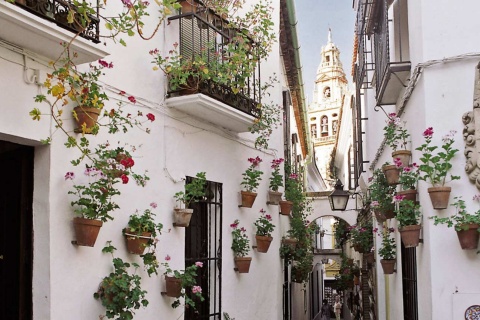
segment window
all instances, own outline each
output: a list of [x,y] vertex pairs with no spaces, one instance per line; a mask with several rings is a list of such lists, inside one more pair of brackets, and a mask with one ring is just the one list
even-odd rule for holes
[[[190,225],[185,232],[185,267],[195,264],[198,260],[203,263],[203,267],[198,269],[197,282],[202,289],[202,294],[205,300],[202,302],[195,300],[196,310],[189,308],[185,309],[185,320],[208,319],[221,319],[221,301],[222,267],[221,254],[222,234],[221,230],[222,222],[222,184],[209,181],[207,181],[206,196],[200,201],[189,206],[194,210],[191,220]],[[187,183],[191,182],[193,178],[187,176]]]
[[327,99],[331,97],[331,91],[330,87],[325,87],[324,92],[323,90],[324,95],[324,99],[325,98]]
[[316,124],[312,124],[311,127],[311,137],[313,138],[317,138],[317,128]]
[[335,120],[333,121],[332,122],[332,135],[336,135],[338,128],[338,122],[339,121]]
[[418,297],[417,284],[416,261],[416,248],[405,248],[402,242],[401,247],[402,273],[403,291],[403,298],[404,320],[418,320]]

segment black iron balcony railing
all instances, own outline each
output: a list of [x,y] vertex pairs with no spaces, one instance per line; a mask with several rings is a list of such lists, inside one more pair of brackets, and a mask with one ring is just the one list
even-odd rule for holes
[[[77,33],[81,31],[80,36],[96,43],[100,43],[99,36],[98,0],[97,1],[97,16],[89,15],[90,22],[84,29],[79,23],[79,15],[71,2],[67,0],[66,1],[58,0],[15,0],[15,4],[20,7],[38,16],[55,23],[59,26],[72,32]],[[68,23],[67,17],[71,9],[75,11],[74,23]]]
[[[180,39],[179,44],[180,54],[183,59],[191,59],[193,62],[198,55],[202,55],[206,60],[212,62],[209,66],[209,72],[215,73],[225,69],[221,68],[222,63],[227,63],[231,62],[226,49],[238,30],[229,29],[229,25],[224,19],[205,9],[205,12],[193,12],[185,13],[169,18],[170,21],[179,20]],[[243,74],[237,67],[237,72],[231,83],[212,80],[205,80],[200,82],[198,86],[198,92],[206,95],[226,104],[231,107],[257,118],[261,115],[258,106],[261,101],[260,62],[255,59],[254,55],[249,55],[245,61],[250,61],[247,69],[254,70]],[[182,94],[182,90],[175,90],[169,89],[168,96],[176,96]],[[218,77],[212,76],[213,80]],[[255,50],[254,45],[251,50]]]
[[380,14],[377,16],[377,22],[376,26],[374,30],[374,50],[375,72],[375,82],[377,90],[377,95],[383,81],[383,77],[385,76],[390,58],[389,46],[388,25],[388,9],[385,0],[381,0],[377,2],[380,7],[378,13]]

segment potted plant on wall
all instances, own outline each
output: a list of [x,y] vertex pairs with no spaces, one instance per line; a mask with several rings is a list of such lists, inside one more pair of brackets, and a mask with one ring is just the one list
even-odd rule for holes
[[[391,237],[391,234],[395,232],[393,228],[384,228],[383,232],[380,234],[382,237],[382,241],[380,249],[379,248],[378,253],[382,259],[380,261],[384,274],[393,274],[395,269],[396,257],[396,243],[395,238]],[[378,232],[377,227],[372,231]]]
[[382,166],[382,170],[385,176],[388,183],[388,184],[393,186],[398,184],[399,183],[399,179],[400,171],[399,166],[396,165],[401,163],[398,160],[396,164],[391,164],[387,162],[383,165]]
[[[480,229],[480,210],[477,210],[475,213],[471,214],[466,211],[465,201],[460,197],[454,197],[455,202],[451,206],[455,207],[456,211],[454,215],[445,218],[441,218],[434,216],[429,218],[434,220],[434,225],[442,224],[446,224],[449,228],[453,226],[455,229],[462,249],[466,250],[473,249],[477,249]],[[479,200],[480,196],[475,196],[473,200]]]
[[403,166],[400,170],[399,183],[401,187],[401,190],[397,192],[397,195],[402,195],[406,200],[416,201],[416,197],[417,193],[416,189],[419,178],[419,167],[416,163],[412,163],[414,164]]
[[256,190],[258,187],[261,180],[261,176],[263,172],[257,169],[262,160],[258,155],[256,158],[247,158],[251,165],[247,169],[242,175],[244,180],[240,183],[246,189],[241,191],[242,201],[241,207],[251,208],[252,207],[257,195]]
[[[106,309],[106,314],[107,318],[126,319],[133,319],[134,311],[142,306],[146,307],[149,302],[145,297],[147,292],[141,288],[141,277],[136,272],[139,266],[138,264],[134,263],[131,264],[123,261],[122,259],[113,257],[113,263],[114,271],[107,276],[103,278],[98,290],[93,295],[96,300],[100,299],[103,305]],[[112,254],[117,249],[108,242],[107,246],[103,248],[102,252]],[[130,266],[134,268],[133,274],[129,272]]]
[[376,169],[373,173],[372,177],[368,179],[369,183],[369,196],[371,201],[370,206],[373,210],[378,221],[382,222],[395,216],[393,198],[395,187],[388,184],[387,180],[384,174],[381,169]]
[[[141,255],[146,269],[149,276],[154,273],[157,274],[158,263],[156,257],[156,245],[158,241],[157,236],[161,234],[163,226],[161,223],[155,223],[154,219],[155,215],[150,209],[146,209],[141,216],[138,212],[130,216],[127,228],[122,229],[125,237],[127,246],[127,250],[129,253]],[[157,204],[152,202],[150,205],[152,209],[157,207]],[[146,247],[149,250],[145,253]]]
[[280,166],[284,161],[283,157],[278,159],[273,159],[271,163],[272,173],[270,178],[269,189],[269,200],[268,204],[278,205],[281,200],[282,194],[281,192],[278,192],[279,187],[283,187],[283,175],[280,174]]
[[257,242],[256,248],[258,252],[265,253],[267,252],[271,243],[273,239],[271,234],[274,230],[275,226],[272,222],[272,218],[269,214],[265,215],[265,210],[261,209],[260,211],[262,215],[256,220],[254,224],[256,228],[256,244]]
[[373,240],[372,225],[370,221],[366,222],[361,225],[354,225],[349,228],[352,245],[357,252],[362,253],[366,253],[370,252],[373,246]]
[[286,186],[285,187],[285,195],[286,201],[279,201],[280,207],[280,213],[283,215],[290,215],[292,211],[294,204],[298,202],[303,199],[302,191],[300,183],[298,174],[294,173],[290,173],[287,178],[285,182]]
[[193,213],[193,209],[189,209],[190,204],[196,202],[200,201],[202,197],[204,197],[206,193],[206,184],[207,184],[205,172],[200,172],[196,174],[196,178],[189,183],[185,184],[185,191],[176,192],[174,196],[177,202],[183,203],[184,207],[185,208],[177,207],[174,208],[174,226],[179,227],[188,227]]
[[410,135],[406,129],[400,124],[401,120],[396,113],[389,113],[387,123],[383,130],[384,130],[385,141],[388,146],[392,148],[392,155],[393,161],[397,161],[401,163],[401,167],[409,165],[411,156],[411,151],[407,150],[407,146]]
[[246,234],[245,228],[239,228],[239,221],[237,218],[230,226],[232,229],[231,233],[232,235],[232,244],[231,249],[233,250],[236,269],[239,273],[248,273],[250,266],[252,258],[246,256],[249,252],[249,240]]
[[424,131],[423,135],[425,139],[425,143],[415,149],[422,152],[422,156],[420,158],[421,164],[418,169],[424,174],[419,179],[428,182],[432,185],[428,190],[432,204],[434,209],[443,209],[447,208],[451,189],[451,187],[444,186],[447,182],[460,179],[459,176],[450,175],[449,179],[447,181],[447,174],[452,168],[451,162],[458,150],[453,148],[454,138],[456,131],[453,130],[448,134],[442,138],[443,143],[440,151],[434,153],[438,148],[438,146],[432,146],[431,144],[434,131],[431,126]]
[[406,248],[414,247],[418,246],[420,237],[421,223],[420,225],[421,217],[420,205],[415,202],[411,200],[405,199],[405,197],[401,195],[396,195],[394,199],[397,203],[396,218],[399,224],[399,230],[401,237],[403,243]]
[[197,283],[197,274],[198,268],[203,268],[203,262],[198,261],[182,270],[175,270],[170,267],[169,262],[171,259],[169,255],[166,255],[165,262],[161,264],[165,269],[164,276],[165,274],[166,287],[166,291],[162,292],[165,296],[176,298],[172,304],[172,308],[176,308],[181,305],[180,298],[184,297],[185,306],[195,308],[195,300],[200,301],[204,301],[202,294],[202,288],[196,285]]

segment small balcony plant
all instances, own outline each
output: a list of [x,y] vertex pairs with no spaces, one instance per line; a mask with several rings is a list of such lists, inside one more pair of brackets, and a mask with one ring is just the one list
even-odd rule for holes
[[393,218],[395,213],[394,212],[393,196],[395,192],[395,186],[389,185],[385,176],[382,170],[377,169],[373,172],[373,176],[368,179],[369,185],[369,198],[371,202],[370,206],[373,210],[378,221],[381,222],[385,221],[386,219]]
[[174,207],[174,225],[178,227],[188,227],[194,210],[189,208],[190,204],[200,201],[204,197],[206,193],[207,183],[206,176],[206,172],[199,172],[193,180],[189,183],[185,184],[185,190],[175,193],[174,197],[176,201],[184,205],[184,208],[178,207]]
[[281,201],[282,193],[278,191],[279,187],[283,187],[283,176],[280,172],[280,165],[284,162],[284,158],[279,158],[277,159],[273,159],[271,163],[272,172],[270,177],[269,184],[269,204],[273,204],[275,205],[279,204],[279,201]]
[[362,253],[366,253],[370,252],[373,246],[373,240],[372,225],[370,221],[361,225],[354,225],[349,228],[350,233],[350,237],[352,245],[356,251]]
[[[385,274],[393,274],[396,261],[396,243],[395,238],[390,235],[396,231],[392,228],[384,228],[382,232],[379,234],[382,238],[381,246],[378,251],[378,253],[382,259],[381,258],[381,262],[382,268]],[[373,228],[373,232],[377,233],[379,232],[378,228]]]
[[396,214],[396,219],[399,224],[399,230],[401,237],[403,243],[406,248],[414,247],[418,246],[420,237],[421,223],[421,206],[415,202],[411,200],[405,199],[404,195],[396,195],[393,200],[397,203]]
[[272,222],[272,217],[267,214],[265,210],[261,209],[260,212],[262,215],[253,223],[256,228],[256,238],[257,246],[256,248],[258,252],[266,253],[267,252],[272,241],[273,240],[272,233],[274,230],[275,226]]
[[434,209],[444,209],[448,207],[448,202],[451,190],[451,187],[446,187],[445,184],[451,181],[460,179],[460,176],[451,175],[448,177],[449,172],[452,168],[452,161],[458,151],[458,149],[453,148],[454,138],[456,131],[452,130],[442,138],[443,143],[440,151],[437,151],[438,146],[432,145],[432,140],[434,132],[432,127],[428,127],[423,134],[426,143],[415,149],[422,153],[420,159],[421,163],[419,167],[421,174],[419,179],[428,182],[431,186],[428,190],[432,203]]
[[234,259],[236,267],[239,273],[248,273],[249,271],[250,265],[252,258],[247,256],[250,250],[250,242],[246,233],[246,229],[242,227],[240,229],[239,224],[240,222],[237,218],[230,226],[232,230],[231,232],[232,236],[232,244],[231,248],[234,254]]
[[245,189],[241,191],[242,199],[242,207],[252,208],[254,202],[257,195],[256,191],[262,178],[261,177],[263,173],[262,171],[258,169],[259,166],[262,161],[262,159],[258,156],[254,158],[247,158],[250,165],[244,173],[242,174],[243,178],[241,184]]
[[170,297],[176,298],[172,304],[172,308],[178,308],[181,304],[180,299],[182,296],[186,307],[196,308],[196,301],[204,301],[202,294],[202,288],[197,285],[198,268],[203,268],[203,262],[198,261],[182,270],[175,270],[170,267],[169,262],[171,259],[169,255],[167,255],[162,265],[165,269],[166,289],[165,294]]
[[[467,213],[465,201],[460,197],[454,197],[455,202],[450,205],[455,208],[455,214],[448,217],[442,218],[435,216],[429,217],[434,220],[434,225],[445,224],[449,227],[454,227],[460,242],[462,249],[475,249],[478,247],[478,243],[480,228],[480,209],[473,213]],[[472,200],[479,200],[480,196],[476,195]]]

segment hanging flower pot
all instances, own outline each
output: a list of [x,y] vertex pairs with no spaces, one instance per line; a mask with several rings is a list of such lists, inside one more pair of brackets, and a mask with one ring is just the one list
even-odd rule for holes
[[293,249],[294,249],[295,251],[296,247],[298,240],[294,238],[283,238],[282,241],[283,244],[289,246]]
[[399,195],[403,195],[405,200],[410,200],[414,202],[416,202],[417,190],[413,189],[408,189],[410,190],[405,190],[399,191],[395,194]]
[[450,197],[451,187],[431,187],[427,189],[434,209],[444,209],[448,207],[449,197]]
[[127,227],[124,231],[127,247],[127,251],[130,253],[139,255],[143,254],[146,247],[148,243],[151,239],[151,233],[149,232],[144,232],[140,235],[139,235],[134,232],[133,232],[128,228]]
[[384,165],[382,168],[383,171],[387,180],[387,183],[390,185],[394,185],[398,184],[399,180],[399,168],[395,165]]
[[76,235],[76,240],[75,244],[82,246],[87,246],[94,247],[97,238],[100,230],[103,224],[103,222],[99,220],[94,220],[77,217],[73,219],[75,233]]
[[179,227],[188,227],[193,213],[193,209],[183,209],[175,208],[174,211],[174,226]]
[[245,191],[241,191],[242,202],[241,207],[251,208],[257,196],[257,193]]
[[374,210],[375,217],[378,222],[381,223],[385,222],[388,219],[385,216],[380,210],[376,209],[377,210]]
[[395,267],[396,259],[390,259],[384,260],[386,259],[381,259],[380,261],[384,274],[393,274],[395,270]]
[[391,219],[395,217],[396,215],[396,213],[394,209],[388,209],[383,212],[383,216],[384,215],[386,219]]
[[372,252],[367,252],[369,253],[364,253],[363,256],[364,261],[365,261],[369,264],[373,264],[375,260],[374,257],[374,253]]
[[269,200],[268,204],[277,205],[278,205],[281,200],[282,194],[284,193],[278,192],[277,192],[269,190]]
[[354,280],[353,278],[354,284],[355,285],[360,285],[360,278],[356,275],[354,275]]
[[[197,10],[198,4],[193,0],[186,0],[180,2],[181,6],[181,14],[188,14],[195,13]],[[184,17],[191,20],[192,16],[192,15],[188,15]]]
[[280,214],[285,215],[290,215],[293,205],[293,202],[289,201],[279,201],[280,209]]
[[93,128],[95,127],[100,113],[100,109],[91,107],[83,106],[78,106],[74,108],[77,117],[75,120],[77,124],[76,128],[73,130],[77,133],[83,133],[82,127],[85,123],[85,133],[91,133]]
[[236,268],[239,273],[248,273],[249,271],[252,258],[250,257],[235,257],[234,260]]
[[478,224],[468,224],[468,229],[464,230],[465,226],[466,225],[460,225],[460,227],[463,227],[462,230],[456,232],[462,249],[464,250],[477,249],[478,246],[479,236],[478,228],[480,227]]
[[402,242],[406,248],[417,247],[419,243],[420,235],[421,225],[409,225],[398,229],[400,233]]
[[179,279],[175,277],[165,276],[166,286],[166,290],[165,294],[170,297],[178,298],[181,294],[182,286],[181,279]]
[[256,235],[255,238],[256,238],[257,248],[256,248],[258,252],[265,253],[267,252],[274,237]]
[[408,166],[410,163],[411,155],[412,155],[411,151],[407,150],[399,150],[392,152],[392,156],[394,163],[396,159],[400,159],[400,161],[402,164],[401,168],[402,167]]

